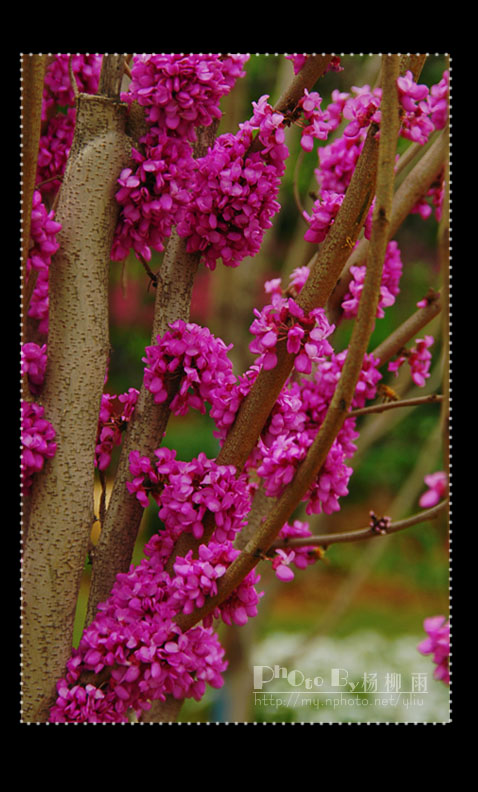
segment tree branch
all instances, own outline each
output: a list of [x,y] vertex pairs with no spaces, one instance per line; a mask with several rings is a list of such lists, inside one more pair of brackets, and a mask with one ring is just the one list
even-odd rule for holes
[[[30,229],[33,195],[35,188],[39,142],[41,131],[41,114],[44,78],[46,67],[46,55],[22,55],[21,60],[22,91],[21,98],[22,156],[22,169],[21,173],[22,191],[21,201],[22,221],[21,231],[22,253],[23,281],[24,288],[26,283],[26,266],[30,237]],[[27,311],[24,305],[23,316],[23,321],[25,324]]]
[[351,410],[347,417],[356,417],[376,413],[380,413],[392,409],[403,407],[418,406],[433,403],[439,403],[443,401],[443,395],[433,393],[425,396],[389,402],[373,405],[367,407]]
[[271,545],[269,552],[280,548],[319,547],[326,547],[336,543],[354,542],[392,534],[403,530],[407,528],[436,518],[444,511],[448,504],[446,499],[435,506],[404,519],[393,522],[389,524],[384,533],[378,532],[369,526],[365,528],[353,531],[349,531],[304,537],[289,538],[278,540]]

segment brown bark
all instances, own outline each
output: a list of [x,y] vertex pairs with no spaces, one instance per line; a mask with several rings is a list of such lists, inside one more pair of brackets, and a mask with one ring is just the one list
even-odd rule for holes
[[114,196],[118,174],[129,162],[131,143],[124,133],[126,109],[121,103],[106,98],[79,94],[75,134],[60,193],[56,217],[62,228],[57,237],[60,248],[52,260],[49,277],[49,325],[47,369],[41,403],[56,432],[57,452],[37,476],[32,489],[30,518],[23,557],[23,719],[28,722],[46,720],[57,678],[61,677],[71,651],[73,623],[79,586],[93,520],[94,454],[100,404],[109,351],[108,330],[108,275],[112,240],[117,218],[117,206]]

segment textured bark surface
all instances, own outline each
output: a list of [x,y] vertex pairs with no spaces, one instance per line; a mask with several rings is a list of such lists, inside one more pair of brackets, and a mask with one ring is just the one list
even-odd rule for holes
[[112,240],[117,217],[117,206],[114,196],[118,174],[129,163],[131,143],[124,133],[126,106],[107,98],[79,94],[75,135],[60,194],[56,217],[63,227],[57,237],[60,247],[50,266],[48,363],[41,403],[56,432],[57,452],[37,477],[32,490],[30,517],[23,558],[23,721],[46,721],[56,680],[64,674],[65,664],[71,652],[72,631],[78,591],[93,520],[94,455],[99,411],[109,351],[108,326],[108,274]]
[[46,67],[46,55],[32,55],[24,54],[21,60],[21,73],[22,83],[21,106],[22,141],[22,261],[25,266],[28,250],[32,202],[37,169],[38,150],[41,127],[41,117],[43,84]]

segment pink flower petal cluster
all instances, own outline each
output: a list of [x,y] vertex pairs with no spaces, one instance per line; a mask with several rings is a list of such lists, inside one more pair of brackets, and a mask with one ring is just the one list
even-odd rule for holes
[[316,179],[322,191],[330,191],[334,193],[345,193],[351,179],[363,146],[363,139],[343,136],[328,145],[318,148],[319,168],[315,170]]
[[[248,471],[254,470],[261,476],[266,493],[270,496],[278,496],[292,479],[299,464],[303,460],[323,421],[336,388],[347,354],[347,349],[336,355],[330,346],[328,354],[322,357],[307,378],[297,381],[295,377],[287,382],[280,393],[256,446],[245,465]],[[354,442],[359,435],[355,430],[355,419],[348,419],[344,423],[322,473],[306,495],[308,513],[319,512],[331,513],[339,508],[338,498],[347,492],[346,485],[352,472],[345,461],[357,451]],[[365,355],[351,407],[363,407],[366,401],[375,398],[381,374],[378,370],[379,361],[371,355]],[[286,291],[282,289],[282,281],[279,277],[265,283],[265,290],[272,298],[272,305],[280,306],[288,303],[287,294],[300,292],[309,274],[308,267],[300,267],[291,274]],[[252,369],[249,373],[250,381],[254,380],[257,372]],[[271,329],[261,325],[261,331],[265,334]],[[247,385],[243,382],[244,392],[248,392]],[[284,337],[289,325],[282,332]]]
[[217,418],[221,415],[224,422],[228,421],[222,403],[222,392],[237,381],[232,371],[232,364],[227,354],[232,345],[227,346],[221,339],[215,337],[209,330],[194,323],[187,323],[182,320],[175,320],[165,334],[157,337],[157,344],[146,348],[144,381],[145,386],[154,396],[154,400],[158,405],[167,399],[169,382],[174,378],[179,380],[177,392],[170,404],[171,411],[176,415],[185,415],[191,407],[205,414],[205,402],[209,402],[213,408],[217,408]]
[[21,467],[23,494],[27,495],[30,491],[33,475],[42,469],[46,460],[53,457],[56,453],[55,430],[51,424],[44,416],[44,408],[40,405],[33,402],[27,402],[23,401],[21,405],[21,444],[22,448]]
[[[298,465],[303,461],[324,419],[343,367],[347,350],[320,363],[312,376],[300,382],[294,381],[286,383],[279,396],[256,447],[246,465],[247,469],[255,468],[262,479],[266,495],[278,497],[294,476]],[[304,497],[307,513],[331,513],[339,509],[339,498],[348,493],[347,484],[353,470],[345,463],[356,451],[355,441],[359,435],[355,429],[355,418],[346,420],[331,448],[319,475]],[[379,361],[368,354],[365,359],[351,407],[363,406],[366,400],[375,398],[377,383],[381,376],[377,368]]]
[[[130,388],[127,393],[118,396],[107,394],[102,395],[95,452],[95,466],[102,471],[106,469],[110,463],[114,447],[121,445],[122,433],[126,425],[132,417],[139,394],[138,389]],[[120,410],[115,403],[116,398],[120,403]]]
[[[336,128],[342,119],[350,120],[342,136],[327,146],[318,147],[319,167],[315,172],[320,191],[318,201],[320,206],[323,191],[341,194],[345,192],[349,184],[370,123],[380,123],[381,88],[372,89],[367,85],[359,87],[353,86],[350,93],[333,92],[332,99],[325,112],[330,118],[331,128]],[[433,130],[442,128],[446,122],[448,107],[448,75],[446,71],[439,84],[429,89],[425,86],[416,84],[411,73],[409,72],[397,82],[403,113],[401,136],[424,144]]]
[[424,480],[429,489],[420,497],[419,504],[422,508],[429,508],[437,504],[442,498],[446,496],[447,486],[447,477],[446,473],[442,471],[439,471],[425,476]]
[[400,103],[405,112],[403,116],[400,134],[405,138],[424,145],[435,128],[430,116],[431,109],[428,101],[429,89],[426,85],[420,85],[415,82],[411,71],[408,71],[405,75],[397,79],[397,84]]
[[73,107],[75,103],[75,96],[70,78],[70,57],[72,70],[77,83],[78,90],[83,93],[97,94],[103,55],[99,54],[56,54],[46,69],[43,98],[42,119],[47,118],[52,107],[56,105],[63,107]]
[[76,108],[69,108],[66,114],[60,113],[50,119],[45,133],[40,137],[36,179],[42,194],[54,193],[58,191],[72,144],[76,120]]
[[432,654],[436,668],[434,672],[434,678],[441,681],[445,684],[449,684],[450,680],[449,666],[450,646],[450,622],[445,620],[444,616],[428,617],[424,621],[424,628],[428,637],[418,645],[418,651],[425,655]]
[[126,488],[130,493],[135,495],[138,500],[145,509],[149,506],[149,495],[153,496],[157,503],[159,503],[160,494],[165,480],[171,471],[176,470],[175,460],[176,452],[165,448],[163,449],[158,449],[155,453],[159,461],[155,463],[147,456],[142,456],[138,450],[131,451],[129,457],[129,467],[132,477],[132,481],[126,482]]
[[295,551],[286,552],[280,548],[276,550],[276,554],[272,562],[272,567],[274,570],[277,578],[283,582],[288,582],[294,579],[294,573],[290,566],[290,565],[295,559]]
[[303,215],[305,219],[309,224],[309,227],[304,236],[305,240],[314,244],[319,244],[325,239],[344,199],[344,194],[335,192],[328,190],[323,190],[319,198],[314,203],[310,214],[304,210]]
[[204,521],[208,513],[212,513],[215,525],[213,540],[219,543],[234,539],[237,532],[242,528],[250,506],[250,496],[245,476],[236,476],[235,466],[221,466],[201,453],[189,462],[176,460],[176,452],[166,448],[155,450],[156,461],[152,462],[148,457],[142,457],[136,450],[130,453],[130,471],[134,480],[125,484],[129,492],[135,495],[144,508],[149,505],[148,495],[152,495],[159,506],[159,516],[175,541],[184,530],[191,533],[198,539],[202,537],[204,530]]
[[[397,242],[392,240],[387,246],[384,262],[379,300],[376,314],[377,318],[383,318],[385,314],[385,309],[395,303],[395,299],[400,290],[399,285],[402,273],[402,262],[399,248]],[[348,291],[342,302],[342,307],[344,318],[348,319],[356,316],[366,274],[366,266],[351,266],[350,271],[352,277],[350,282]]]
[[439,83],[431,87],[428,100],[431,121],[437,130],[445,128],[448,118],[449,86],[449,71],[445,70],[442,78]]
[[442,210],[445,188],[444,173],[442,173],[438,179],[432,184],[426,195],[419,200],[412,209],[411,213],[419,214],[425,220],[429,218],[433,212],[433,206],[435,209],[435,218],[437,222],[440,222],[442,214]]
[[367,84],[361,87],[353,86],[351,90],[354,96],[349,97],[344,106],[343,113],[343,117],[350,121],[343,132],[346,137],[357,138],[361,133],[365,129],[372,123],[380,124],[380,106],[382,93],[380,88],[371,89]]
[[434,337],[427,335],[422,339],[416,339],[415,346],[407,350],[403,350],[395,360],[389,363],[388,369],[398,374],[398,369],[406,360],[410,366],[412,379],[417,386],[423,387],[430,375],[429,372],[432,356],[428,348],[434,344]]
[[311,310],[307,315],[292,297],[286,298],[273,292],[271,302],[260,311],[254,308],[255,319],[249,329],[257,337],[249,344],[250,351],[261,356],[260,361],[266,371],[275,367],[277,363],[276,347],[279,340],[287,338],[287,352],[296,355],[294,365],[297,371],[309,374],[312,369],[312,364],[317,363],[333,351],[327,338],[335,328],[329,324],[323,309],[319,308]]
[[151,259],[151,250],[163,251],[165,238],[170,236],[172,228],[183,220],[187,208],[192,205],[194,191],[192,187],[197,167],[191,144],[196,138],[196,127],[208,125],[221,116],[219,101],[233,86],[236,79],[244,74],[243,67],[248,55],[226,56],[209,55],[151,55],[135,56],[132,69],[132,80],[128,91],[121,96],[128,103],[135,101],[146,108],[146,115],[149,126],[148,132],[140,138],[138,148],[132,148],[132,157],[136,167],[123,169],[119,179],[120,188],[116,197],[122,207],[112,247],[111,260],[123,260],[132,248],[139,258]]
[[48,268],[51,256],[57,251],[59,246],[56,240],[56,235],[61,228],[61,224],[54,220],[54,213],[52,210],[48,212],[42,201],[42,197],[40,192],[36,190],[33,196],[30,233],[31,240],[28,261],[30,267],[40,270]]
[[32,269],[39,271],[32,295],[28,312],[28,316],[39,321],[38,331],[43,334],[47,334],[48,330],[48,275],[51,257],[59,248],[56,236],[62,225],[54,220],[54,210],[48,212],[42,201],[41,193],[36,189],[33,196],[31,219],[30,238],[30,248],[27,261],[27,271],[28,277],[32,277]]
[[303,97],[299,101],[299,106],[302,110],[305,121],[301,136],[301,146],[305,152],[312,151],[314,140],[327,140],[329,134],[337,128],[340,118],[337,113],[332,112],[333,104],[332,102],[324,112],[320,107],[322,100],[321,96],[316,92],[310,92],[305,88]]
[[[190,550],[184,558],[178,557],[174,565],[175,577],[172,582],[173,593],[171,597],[183,613],[191,613],[194,609],[202,607],[208,598],[217,594],[217,580],[222,577],[230,565],[240,553],[229,540],[220,544],[212,540],[208,545],[201,545],[198,549],[198,558],[194,559]],[[231,596],[214,609],[213,613],[203,621],[206,626],[211,625],[213,617],[220,618],[227,624],[244,625],[248,619],[257,615],[257,606],[262,593],[258,594],[254,585],[260,580],[260,576],[252,569]]]
[[195,167],[190,143],[186,140],[169,135],[157,127],[152,127],[139,141],[139,149],[132,147],[132,159],[136,166],[123,169],[118,179],[119,189],[116,194],[116,199],[121,206],[120,215],[115,232],[111,255],[112,261],[122,261],[133,250],[138,257],[142,257],[148,262],[151,258],[151,250],[164,251],[164,239],[170,236],[172,229],[190,199],[190,194],[187,187]]
[[45,343],[41,346],[33,342],[28,342],[22,345],[21,354],[21,376],[27,375],[30,392],[34,395],[40,394],[43,384],[47,360],[47,347]]
[[149,123],[191,141],[195,141],[195,129],[200,126],[209,126],[214,120],[221,117],[219,106],[220,99],[229,92],[237,79],[245,74],[243,68],[250,55],[213,55],[191,54],[187,55],[173,54],[134,55],[131,71],[132,79],[127,91],[120,98],[129,103],[136,101],[146,108],[146,116]]
[[[84,632],[79,645],[67,663],[66,677],[57,683],[58,698],[50,714],[50,722],[128,722],[128,713],[132,708],[139,717],[141,712],[150,708],[150,702],[171,695],[178,699],[190,697],[200,700],[204,693],[206,684],[216,687],[223,685],[222,673],[228,664],[223,660],[224,652],[212,630],[199,624],[183,635],[173,621],[177,611],[172,598],[171,579],[155,559],[144,558],[137,567],[131,566],[129,572],[118,574],[109,599],[99,605],[97,616]],[[81,676],[86,672],[98,673],[108,670],[108,681],[99,687],[82,683]]]
[[[237,267],[246,256],[254,256],[260,248],[265,230],[272,226],[271,219],[280,208],[277,197],[288,151],[284,141],[283,115],[274,111],[267,102],[268,96],[263,96],[257,103],[253,101],[253,117],[241,125],[237,134],[228,133],[218,137],[206,156],[196,160],[197,169],[190,185],[191,196],[187,209],[177,227],[178,234],[187,240],[187,252],[202,251],[202,259],[208,268],[214,269],[220,257],[226,266]],[[261,150],[250,152],[255,131],[261,144]]]
[[[226,623],[243,624],[256,613],[260,596],[254,588],[260,577],[253,569],[232,594],[200,624],[182,634],[174,620],[179,612],[189,613],[216,593],[216,583],[239,553],[231,543],[250,506],[245,477],[236,478],[234,469],[218,466],[202,454],[190,463],[176,461],[176,451],[157,449],[155,463],[135,452],[130,457],[132,473],[142,479],[143,493],[149,489],[161,506],[159,515],[164,521],[164,528],[150,539],[144,547],[145,558],[128,572],[118,574],[108,601],[99,605],[97,616],[84,632],[79,645],[68,661],[66,675],[57,685],[58,698],[50,714],[51,722],[127,722],[131,708],[139,715],[151,706],[149,702],[171,695],[179,699],[190,697],[201,700],[207,683],[217,688],[223,684],[222,674],[227,664],[223,658],[224,652],[211,628],[213,617],[221,617]],[[176,559],[172,578],[164,569],[178,535],[204,517],[207,509],[213,512],[216,529],[208,546],[200,545],[198,558],[193,560],[191,552]],[[85,682],[84,673],[101,674],[108,674],[100,686]]]
[[[280,548],[276,550],[276,555],[272,562],[272,566],[275,571],[278,578],[283,581],[293,580],[294,576],[294,572],[290,567],[292,563],[299,569],[304,569],[318,560],[318,556],[313,545],[304,547],[297,547],[288,552]],[[300,538],[310,536],[311,532],[308,523],[296,519],[292,524],[286,522],[279,532],[278,539]]]

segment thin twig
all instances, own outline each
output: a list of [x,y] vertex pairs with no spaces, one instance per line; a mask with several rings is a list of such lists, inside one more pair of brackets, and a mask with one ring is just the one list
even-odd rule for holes
[[355,417],[375,413],[380,413],[395,408],[417,406],[432,403],[438,403],[443,401],[443,395],[439,394],[430,394],[425,396],[383,403],[353,410],[349,413],[348,417]]
[[322,547],[326,547],[332,544],[359,541],[387,535],[401,531],[407,528],[436,518],[448,506],[448,500],[444,500],[435,506],[404,519],[393,522],[391,522],[383,533],[374,530],[371,526],[353,531],[350,531],[305,537],[294,537],[278,540],[271,545],[269,553],[279,548]]

